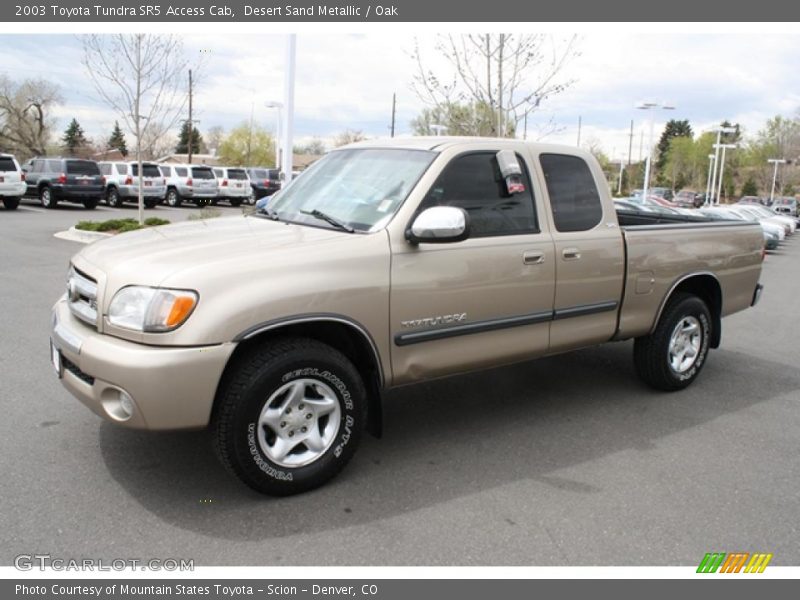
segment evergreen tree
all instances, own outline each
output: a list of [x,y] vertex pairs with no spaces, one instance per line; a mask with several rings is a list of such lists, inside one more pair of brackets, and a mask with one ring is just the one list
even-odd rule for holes
[[659,172],[663,171],[666,162],[670,144],[673,139],[679,137],[693,137],[693,132],[688,120],[672,120],[668,121],[657,145],[657,154],[656,167]]
[[195,154],[200,153],[204,143],[201,135],[197,128],[192,126],[189,121],[184,121],[180,131],[177,146],[176,144],[175,152],[179,154],[188,154],[190,130],[191,131],[192,145],[192,153]]
[[84,148],[88,145],[88,142],[81,127],[75,118],[73,118],[63,135],[62,140],[65,148],[70,155],[74,155],[80,150]]
[[741,196],[754,196],[758,195],[758,189],[757,184],[755,180],[751,174],[744,183],[741,192]]
[[128,151],[123,133],[117,121],[115,121],[114,129],[107,143],[109,148],[119,150],[123,157],[128,157]]

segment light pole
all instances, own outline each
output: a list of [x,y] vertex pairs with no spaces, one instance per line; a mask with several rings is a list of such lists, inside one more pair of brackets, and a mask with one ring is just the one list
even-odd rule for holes
[[275,148],[275,161],[276,169],[280,169],[280,146],[281,124],[281,118],[283,103],[276,101],[269,101],[265,103],[265,107],[271,109],[276,109],[276,117]]
[[770,200],[770,205],[772,205],[774,201],[774,193],[776,184],[778,165],[787,163],[785,159],[768,159],[767,162],[773,164],[774,164],[774,169],[771,189]]
[[717,133],[717,138],[716,143],[714,146],[715,150],[714,167],[711,182],[710,191],[711,195],[709,199],[710,204],[715,204],[714,199],[714,194],[716,187],[716,181],[717,167],[719,164],[719,152],[721,141],[721,135],[724,133],[733,133],[737,130],[732,127],[725,127],[721,126],[711,131]]
[[[643,199],[647,199],[650,182],[651,160],[653,140],[654,119],[651,113],[649,121],[649,133],[645,167],[645,173],[643,187]],[[660,108],[667,110],[674,110],[674,106],[667,103],[660,104],[656,102],[642,102],[635,107],[639,109],[648,111],[653,109]]]
[[723,181],[724,169],[725,157],[725,153],[726,149],[734,149],[739,146],[736,144],[717,144],[714,148],[720,147],[722,151],[720,166],[720,170],[719,181],[716,199],[716,204],[719,204],[719,200],[721,196]]
[[436,137],[441,136],[443,131],[446,131],[447,127],[443,125],[439,124],[431,124],[430,127],[435,133]]
[[618,196],[621,196],[621,192],[623,179],[624,161],[624,159],[620,158],[620,170],[619,174],[618,191]]
[[709,168],[708,172],[707,181],[706,191],[704,199],[704,206],[710,205],[710,193],[711,185],[712,171],[714,167],[715,155],[713,154],[708,154],[709,164]]
[[287,37],[286,48],[284,94],[285,120],[282,132],[283,141],[282,145],[283,151],[282,161],[283,175],[282,185],[286,185],[291,182],[293,174],[293,132],[294,110],[295,69],[296,59],[296,34],[291,34]]

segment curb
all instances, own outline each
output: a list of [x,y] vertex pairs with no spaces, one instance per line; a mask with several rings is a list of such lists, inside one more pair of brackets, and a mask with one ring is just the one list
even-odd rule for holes
[[66,240],[85,244],[89,244],[112,236],[113,234],[103,232],[99,232],[78,230],[73,226],[68,230],[55,233],[53,237]]

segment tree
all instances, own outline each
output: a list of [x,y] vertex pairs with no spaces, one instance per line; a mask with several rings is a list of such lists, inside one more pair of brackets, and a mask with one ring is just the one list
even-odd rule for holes
[[43,79],[27,79],[18,84],[0,73],[0,146],[24,159],[34,155],[44,155],[51,137],[52,128],[55,121],[51,115],[52,109],[62,101],[59,87]]
[[218,151],[225,136],[225,132],[223,127],[218,125],[210,127],[206,133],[206,144],[210,152]]
[[111,135],[108,140],[107,145],[110,149],[117,149],[123,157],[128,157],[128,151],[125,139],[124,134],[120,128],[118,121],[115,121],[114,128]]
[[89,144],[80,125],[77,120],[73,118],[64,133],[62,138],[63,146],[69,155],[76,156]]
[[[83,64],[99,96],[116,111],[126,128],[136,139],[136,156],[141,174],[142,143],[145,136],[158,134],[163,136],[177,122],[188,99],[182,87],[182,75],[188,67],[188,62],[184,57],[182,40],[177,35],[137,34],[94,34],[83,36]],[[139,223],[144,221],[142,189],[139,185]]]
[[313,155],[317,156],[322,155],[326,152],[326,147],[324,143],[321,139],[315,137],[310,141],[302,145],[295,146],[294,151],[295,153]]
[[[445,135],[453,135],[468,136],[472,135],[483,136],[494,136],[497,128],[496,116],[490,107],[484,103],[465,104],[461,103],[444,103],[437,106],[423,109],[421,113],[411,121],[411,128],[415,135],[437,135],[436,126],[443,126]],[[515,124],[508,121],[504,137],[514,137]]]
[[693,135],[692,129],[688,120],[680,120],[671,119],[667,123],[657,145],[657,157],[655,165],[660,175],[667,161],[667,156],[671,141],[675,138],[680,137],[687,137],[691,139]]
[[758,187],[755,180],[751,174],[742,186],[741,193],[742,196],[758,196]]
[[220,159],[224,164],[242,166],[259,166],[275,164],[274,140],[270,133],[265,129],[248,121],[246,121],[233,129],[221,142],[218,153]]
[[338,134],[334,137],[333,144],[334,147],[338,147],[352,143],[365,140],[367,139],[363,132],[359,130],[346,129],[346,130]]
[[188,154],[189,144],[189,136],[191,130],[191,137],[192,141],[191,145],[193,154],[201,153],[201,149],[205,146],[200,133],[196,127],[190,126],[190,122],[188,120],[183,122],[179,135],[177,144],[175,148],[175,152],[181,154]]
[[551,35],[535,34],[472,34],[468,35],[438,35],[435,51],[449,64],[447,72],[435,73],[428,66],[416,41],[411,55],[417,67],[411,88],[429,108],[442,109],[450,105],[485,106],[493,117],[489,135],[506,136],[511,124],[514,130],[523,118],[539,108],[544,101],[568,88],[575,81],[561,77],[562,70],[576,55],[577,36],[557,42]]

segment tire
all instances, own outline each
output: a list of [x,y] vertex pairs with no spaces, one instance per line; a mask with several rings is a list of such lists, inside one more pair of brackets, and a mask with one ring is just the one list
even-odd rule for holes
[[92,198],[88,199],[83,199],[82,203],[85,209],[90,210],[92,210],[96,208],[99,202],[100,201],[96,198]]
[[[244,483],[260,493],[282,496],[304,492],[320,486],[339,473],[355,453],[366,419],[366,393],[364,383],[352,363],[336,349],[311,339],[287,338],[267,343],[251,353],[232,368],[221,386],[212,423],[215,450],[224,466]],[[313,438],[314,445],[306,446],[306,440]],[[306,423],[316,424],[307,429]]]
[[40,189],[39,193],[40,201],[43,207],[47,209],[52,209],[56,207],[58,202],[52,192],[51,188],[45,185]]
[[18,208],[20,201],[20,197],[4,197],[2,200],[4,206],[6,210],[15,210]]
[[119,193],[118,189],[114,187],[110,187],[107,191],[106,196],[106,203],[110,206],[117,208],[121,208],[123,206],[124,202],[122,198]]
[[229,201],[231,206],[234,207],[239,207],[242,203],[242,199],[238,198],[231,198]]
[[151,198],[153,199],[147,198],[149,199],[144,199],[144,204],[145,208],[150,209],[152,209],[156,207],[156,206],[159,202],[159,200],[155,198]]
[[182,199],[176,188],[170,188],[167,192],[165,199],[166,203],[171,207],[180,207],[182,203]]
[[674,391],[686,388],[696,379],[705,363],[708,355],[711,329],[711,316],[707,305],[697,296],[680,293],[670,299],[653,333],[636,339],[634,343],[634,363],[637,374],[646,383],[653,388],[664,391]]

